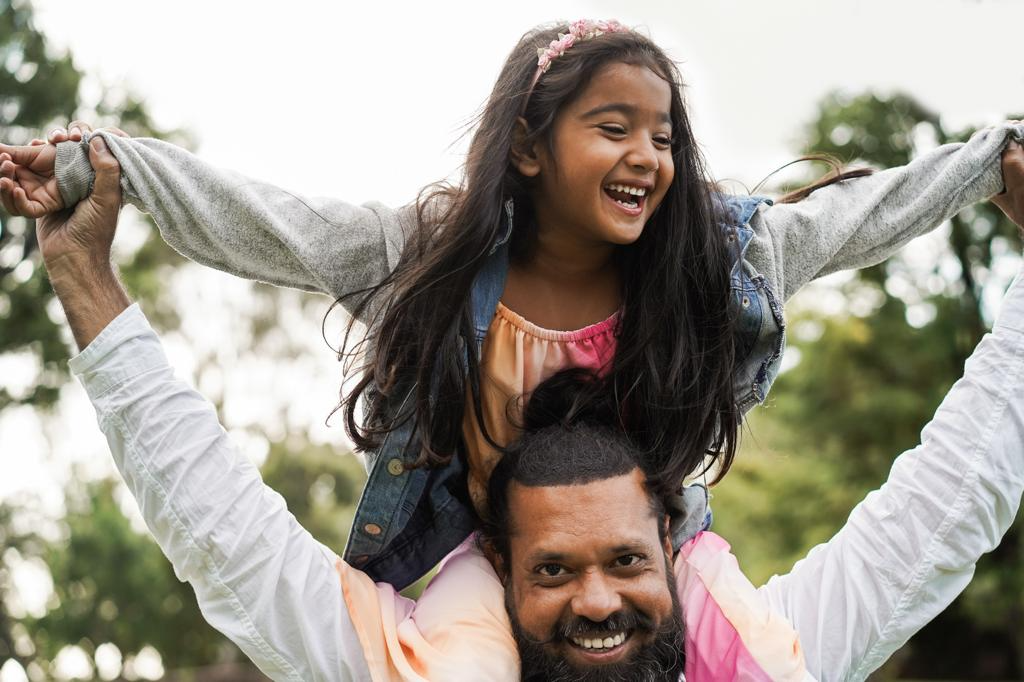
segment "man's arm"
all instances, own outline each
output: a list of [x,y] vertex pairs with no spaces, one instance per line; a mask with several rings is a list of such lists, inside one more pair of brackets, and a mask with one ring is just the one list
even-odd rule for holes
[[96,192],[74,210],[43,216],[37,223],[37,237],[52,286],[64,309],[79,349],[83,349],[115,318],[129,306],[129,300],[115,273],[109,258],[120,206],[119,166],[101,138],[89,147],[90,160],[96,168]]
[[288,680],[361,680],[370,678],[363,651],[344,599],[339,557],[313,539],[286,509],[283,498],[263,484],[257,468],[231,445],[210,404],[174,376],[157,338],[136,305],[132,307],[109,262],[109,249],[119,210],[118,165],[99,137],[92,142],[90,155],[97,172],[95,191],[68,216],[48,217],[39,224],[40,247],[53,284],[82,352],[70,362],[93,403],[117,466],[160,547],[173,564],[178,578],[191,582],[205,618],[237,644],[269,677]]
[[785,614],[799,633],[810,672],[822,680],[864,679],[922,627],[947,607],[971,580],[979,556],[995,548],[1015,518],[1024,488],[1024,404],[1017,389],[1024,380],[1024,273],[1016,278],[1006,294],[997,322],[966,363],[965,375],[951,389],[931,422],[923,429],[921,445],[897,457],[886,483],[855,508],[845,526],[826,544],[816,547],[785,576],[772,578],[761,590],[777,612]]

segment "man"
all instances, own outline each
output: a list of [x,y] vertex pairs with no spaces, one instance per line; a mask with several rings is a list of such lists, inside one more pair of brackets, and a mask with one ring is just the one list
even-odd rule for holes
[[1015,280],[993,333],[983,341],[916,448],[896,459],[889,481],[854,510],[846,526],[827,544],[814,549],[792,572],[756,589],[744,580],[725,543],[709,532],[700,535],[673,557],[665,536],[665,511],[626,440],[583,419],[570,429],[533,422],[528,435],[500,464],[490,485],[490,521],[479,550],[472,538],[448,557],[417,605],[346,564],[298,525],[276,493],[264,486],[255,467],[230,446],[210,404],[174,378],[154,333],[120,286],[108,260],[120,202],[118,165],[99,136],[93,138],[89,155],[97,173],[94,192],[68,216],[43,218],[39,225],[40,249],[81,351],[71,362],[93,401],[118,466],[154,535],[180,577],[193,583],[203,614],[276,680],[502,680],[518,678],[521,654],[524,677],[539,679],[677,679],[683,669],[688,680],[862,679],[954,598],[970,580],[977,557],[993,548],[1014,518],[1024,486],[1024,403],[1012,398],[1024,372],[1024,281]]

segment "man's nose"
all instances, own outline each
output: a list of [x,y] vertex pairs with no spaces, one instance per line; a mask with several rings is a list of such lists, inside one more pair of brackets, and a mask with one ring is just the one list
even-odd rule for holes
[[622,601],[621,597],[608,577],[599,572],[587,574],[581,582],[579,591],[572,600],[572,607],[574,615],[586,618],[594,622],[601,622],[622,609]]

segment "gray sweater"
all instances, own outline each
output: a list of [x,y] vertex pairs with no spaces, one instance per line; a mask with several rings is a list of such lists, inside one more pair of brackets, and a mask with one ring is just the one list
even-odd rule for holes
[[[184,149],[155,139],[123,138],[99,131],[120,163],[125,199],[154,218],[166,243],[196,262],[246,278],[338,296],[377,284],[397,263],[407,234],[416,227],[415,205],[395,209],[373,202],[357,206],[335,199],[307,199],[280,188],[208,165]],[[865,267],[880,262],[915,237],[941,224],[966,206],[1003,191],[1000,155],[1010,138],[1024,139],[1024,124],[1005,123],[979,131],[968,142],[945,145],[925,153],[910,164],[823,188],[798,204],[762,205],[749,223],[755,234],[745,258],[784,301],[812,279],[840,270]],[[59,144],[56,173],[65,205],[72,205],[88,193],[93,177],[86,142]]]

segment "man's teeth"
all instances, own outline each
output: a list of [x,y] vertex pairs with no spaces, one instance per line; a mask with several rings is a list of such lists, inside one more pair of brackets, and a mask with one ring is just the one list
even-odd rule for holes
[[641,188],[618,184],[611,184],[606,186],[606,188],[615,191],[631,194],[637,196],[645,196],[647,191],[645,188]]
[[587,649],[594,649],[598,650],[612,648],[621,644],[626,640],[626,633],[621,632],[615,635],[602,638],[590,638],[572,637],[571,640],[578,646]]

